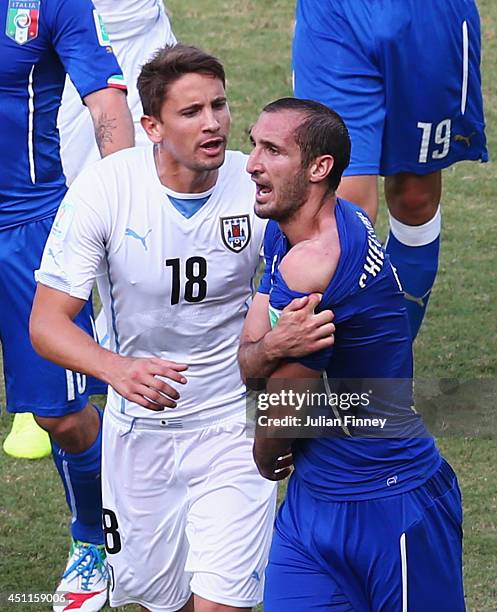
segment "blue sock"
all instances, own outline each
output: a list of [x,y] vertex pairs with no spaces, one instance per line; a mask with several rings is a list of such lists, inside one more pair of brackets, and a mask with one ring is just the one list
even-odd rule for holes
[[52,453],[55,464],[64,485],[67,503],[72,514],[71,532],[74,539],[98,545],[104,543],[102,527],[102,508],[101,485],[101,450],[102,412],[96,408],[100,417],[100,428],[97,438],[90,448],[79,454],[71,454],[64,451],[52,440]]
[[390,216],[390,230],[385,250],[389,253],[392,264],[397,270],[405,295],[412,340],[414,341],[422,323],[432,288],[437,274],[440,242],[441,216],[439,207],[436,214],[430,221],[420,226],[407,226]]

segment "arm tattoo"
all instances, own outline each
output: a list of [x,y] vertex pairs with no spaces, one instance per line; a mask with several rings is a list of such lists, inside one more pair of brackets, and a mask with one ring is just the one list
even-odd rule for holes
[[98,147],[102,156],[104,155],[108,144],[113,143],[113,132],[117,126],[117,121],[115,117],[113,118],[104,113],[101,113],[95,126],[95,136]]

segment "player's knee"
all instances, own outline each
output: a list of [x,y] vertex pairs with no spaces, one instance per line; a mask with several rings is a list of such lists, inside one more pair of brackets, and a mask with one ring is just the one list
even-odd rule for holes
[[401,174],[389,177],[385,181],[385,193],[390,213],[398,220],[409,225],[421,225],[433,218],[439,206],[441,194],[441,176],[439,172],[424,176],[409,174]]
[[83,438],[85,438],[84,431],[81,420],[81,413],[78,412],[58,417],[42,417],[36,416],[35,418],[39,426],[49,433],[50,436],[63,448],[69,452],[79,452],[79,448],[84,445]]

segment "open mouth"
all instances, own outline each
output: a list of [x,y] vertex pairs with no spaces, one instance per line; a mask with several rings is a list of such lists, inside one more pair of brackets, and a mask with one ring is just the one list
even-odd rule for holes
[[257,203],[261,204],[265,204],[269,199],[272,193],[273,189],[269,183],[265,183],[258,181],[254,181],[256,185],[256,199]]
[[206,154],[211,155],[216,155],[220,153],[225,147],[225,142],[224,138],[218,137],[220,138],[213,138],[205,141],[201,143],[200,147]]

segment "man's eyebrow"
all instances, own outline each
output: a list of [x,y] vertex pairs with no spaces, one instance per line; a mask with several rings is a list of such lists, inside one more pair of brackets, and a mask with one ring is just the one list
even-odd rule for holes
[[202,107],[202,104],[199,102],[192,102],[192,103],[184,107],[180,108],[180,112],[188,111],[191,110],[195,110]]
[[283,148],[281,145],[274,142],[270,140],[266,139],[261,139],[260,138],[259,143],[266,147],[271,147],[280,150]]
[[[203,104],[202,102],[192,102],[192,103],[184,107],[180,108],[180,112],[182,112],[192,110],[196,110],[200,108],[202,108]],[[217,96],[210,102],[212,103],[227,102],[227,97],[225,96]]]

